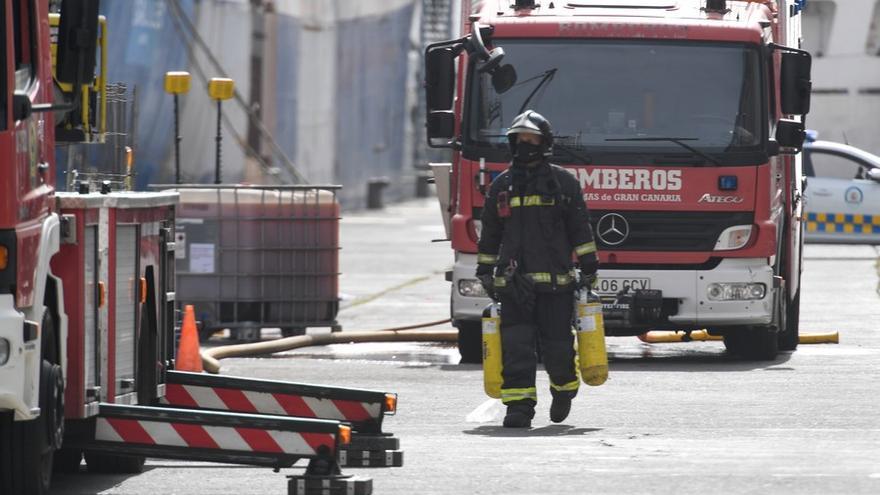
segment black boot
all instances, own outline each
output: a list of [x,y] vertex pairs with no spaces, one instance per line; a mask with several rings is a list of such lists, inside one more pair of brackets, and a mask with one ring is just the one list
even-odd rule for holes
[[507,412],[503,421],[503,426],[509,428],[529,428],[531,425],[531,420],[534,415],[534,407],[523,405],[512,405],[507,407]]
[[559,423],[565,420],[569,414],[572,400],[570,396],[560,394],[553,397],[550,409],[550,418],[552,422]]

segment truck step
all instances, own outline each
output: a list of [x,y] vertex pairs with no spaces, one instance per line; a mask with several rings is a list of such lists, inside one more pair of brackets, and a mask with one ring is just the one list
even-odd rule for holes
[[320,386],[287,382],[174,371],[167,372],[166,393],[158,405],[189,409],[210,410],[334,420],[350,423],[355,433],[380,434],[384,415],[395,412],[387,410],[387,396],[394,394],[368,390]]
[[403,467],[403,451],[397,450],[357,450],[345,449],[339,451],[338,458],[338,463],[340,467]]
[[353,434],[350,444],[340,447],[340,449],[357,450],[398,450],[400,447],[400,442],[398,438],[389,434],[381,435],[367,435]]
[[372,479],[355,476],[340,476],[318,477],[306,475],[300,475],[296,476],[288,476],[288,495],[372,495]]

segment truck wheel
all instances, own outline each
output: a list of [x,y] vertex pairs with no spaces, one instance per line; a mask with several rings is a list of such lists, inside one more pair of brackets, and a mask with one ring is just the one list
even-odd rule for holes
[[779,333],[779,350],[788,351],[792,351],[796,350],[799,342],[799,323],[800,291],[799,289],[792,302],[787,308],[786,313],[785,329]]
[[134,456],[100,453],[101,452],[86,451],[84,455],[89,473],[118,474],[138,474],[142,472],[145,461],[145,457],[141,456]]
[[58,357],[54,319],[50,310],[44,307],[41,325],[41,357],[39,403],[41,414],[36,420],[13,423],[12,442],[17,460],[13,476],[20,474],[20,493],[24,495],[48,495],[53,470],[54,452],[62,443],[64,431],[64,385],[62,369],[57,363]]
[[730,353],[741,356],[746,359],[762,361],[773,360],[778,356],[780,335],[786,332],[787,308],[784,294],[780,294],[775,300],[773,320],[770,325],[762,325],[745,328],[725,334],[724,339],[725,346]]
[[776,358],[778,351],[778,341],[777,332],[772,327],[758,326],[760,327],[745,328],[730,332],[724,335],[724,343],[727,350],[730,354],[749,360],[772,360]]
[[458,332],[458,347],[461,357],[460,363],[465,364],[478,364],[482,362],[482,329],[480,321],[463,321],[461,320],[457,322]]
[[745,354],[745,349],[748,343],[748,339],[746,334],[749,330],[745,328],[726,332],[723,337],[723,341],[727,352],[732,355],[740,357]]

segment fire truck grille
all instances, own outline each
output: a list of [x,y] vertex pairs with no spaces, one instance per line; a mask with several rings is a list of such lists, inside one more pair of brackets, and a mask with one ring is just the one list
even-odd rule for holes
[[719,236],[724,230],[732,226],[753,224],[754,212],[651,212],[629,211],[600,211],[590,211],[592,228],[599,248],[626,251],[712,251]]

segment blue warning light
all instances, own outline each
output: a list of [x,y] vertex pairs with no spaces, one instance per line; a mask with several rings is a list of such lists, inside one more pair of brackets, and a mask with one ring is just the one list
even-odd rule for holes
[[719,176],[718,183],[719,190],[726,191],[732,191],[737,189],[738,185],[738,181],[737,176]]

